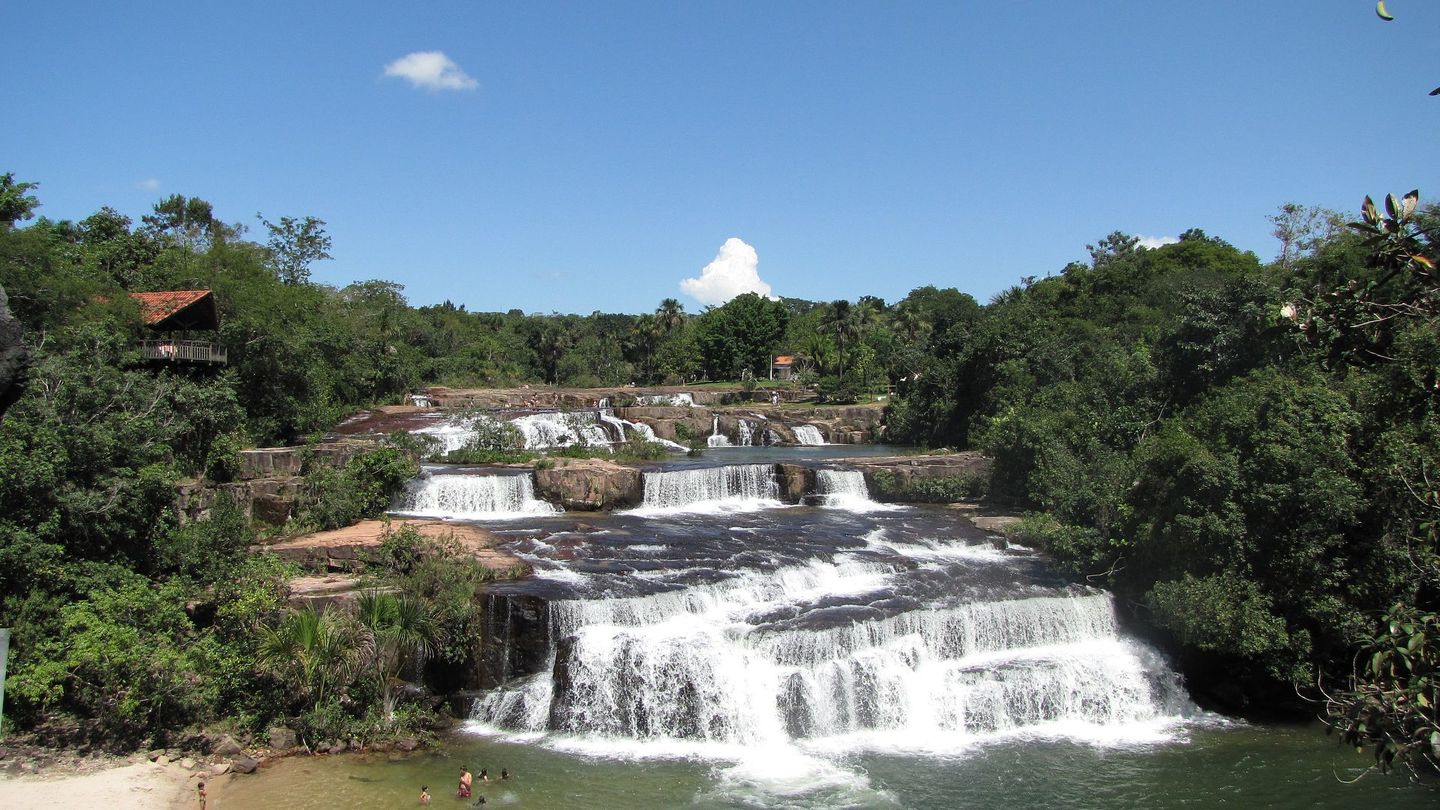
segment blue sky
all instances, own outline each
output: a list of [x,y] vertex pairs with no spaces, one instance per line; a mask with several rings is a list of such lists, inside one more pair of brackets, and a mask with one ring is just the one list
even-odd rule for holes
[[[1363,197],[1420,188],[1424,200],[1440,199],[1440,99],[1425,95],[1440,82],[1440,2],[1388,0],[1396,22],[1382,23],[1367,0],[1269,2],[631,3],[291,3],[5,3],[0,11],[7,42],[0,68],[0,169],[38,183],[45,216],[79,219],[108,204],[137,219],[172,192],[204,197],[227,222],[311,215],[327,220],[335,259],[314,267],[314,280],[337,285],[375,277],[398,281],[415,306],[449,299],[475,310],[642,312],[673,296],[693,312],[703,305],[679,286],[715,261],[715,273],[757,274],[774,294],[820,300],[874,294],[893,302],[923,284],[956,287],[984,301],[1024,276],[1054,273],[1112,229],[1159,239],[1195,226],[1269,259],[1277,250],[1265,217],[1287,200],[1354,211]],[[418,86],[406,74],[406,55],[437,52],[454,66],[439,89]],[[691,288],[706,296],[729,288],[712,279]]]

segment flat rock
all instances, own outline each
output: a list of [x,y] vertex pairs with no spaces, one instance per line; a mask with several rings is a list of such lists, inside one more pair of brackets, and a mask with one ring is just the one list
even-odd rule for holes
[[[387,525],[393,532],[407,525],[429,538],[451,541],[463,552],[467,552],[484,566],[498,572],[525,568],[523,561],[498,547],[501,541],[496,535],[481,527],[436,520],[367,520],[345,528],[300,536],[276,544],[258,547],[313,570],[348,571],[360,569],[368,562],[378,560]],[[339,586],[338,581],[329,584]]]

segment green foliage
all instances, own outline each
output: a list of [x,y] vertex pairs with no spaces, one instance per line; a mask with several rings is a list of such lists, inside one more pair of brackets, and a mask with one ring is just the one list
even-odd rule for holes
[[986,491],[986,482],[983,477],[974,475],[922,477],[915,477],[902,484],[899,476],[887,470],[879,470],[874,475],[875,495],[883,501],[918,503],[954,503],[983,497]]
[[1387,770],[1398,760],[1424,773],[1440,766],[1440,719],[1436,718],[1440,700],[1440,620],[1436,613],[1398,603],[1387,612],[1379,629],[1358,657],[1360,663],[1346,690],[1327,696],[1326,705],[1329,729],[1339,731],[1342,742],[1359,750],[1370,749],[1380,769]]
[[25,656],[7,686],[7,697],[21,704],[22,711],[60,710],[99,720],[106,734],[136,743],[188,719],[208,717],[215,700],[213,684],[202,676],[200,657],[190,644],[194,631],[174,591],[155,590],[143,578],[131,577],[122,586],[100,590],[60,611],[59,634],[41,641],[35,653]]
[[357,454],[340,470],[322,466],[309,472],[306,476],[304,489],[298,503],[298,525],[309,530],[326,530],[344,527],[363,519],[375,517],[386,510],[396,494],[417,471],[417,465],[397,449],[390,446]]
[[784,305],[754,293],[746,293],[732,299],[721,307],[709,310],[696,319],[696,341],[704,374],[711,380],[737,380],[747,369],[754,375],[768,374],[769,365],[774,352],[784,334],[789,314]]
[[[1264,593],[1256,583],[1231,573],[1200,577],[1186,573],[1178,580],[1157,583],[1150,592],[1147,600],[1157,624],[1173,631],[1183,643],[1201,650],[1256,658],[1271,657],[1288,649],[1289,641],[1285,621],[1274,611],[1274,600]],[[1287,679],[1301,673],[1282,669],[1271,673],[1279,679]]]

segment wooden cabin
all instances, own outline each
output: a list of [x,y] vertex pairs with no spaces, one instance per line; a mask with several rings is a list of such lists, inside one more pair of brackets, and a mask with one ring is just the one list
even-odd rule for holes
[[215,298],[211,290],[185,290],[130,293],[130,297],[139,305],[142,321],[149,336],[139,344],[143,355],[148,362],[224,364],[228,362],[227,349],[218,342],[219,319]]

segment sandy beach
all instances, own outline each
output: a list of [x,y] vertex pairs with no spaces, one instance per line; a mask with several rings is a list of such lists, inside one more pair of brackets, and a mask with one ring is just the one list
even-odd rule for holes
[[198,807],[194,792],[195,780],[191,772],[175,764],[159,765],[148,761],[135,764],[120,765],[82,774],[57,772],[22,776],[0,776],[0,806],[9,810],[40,810],[48,808],[104,807],[108,810],[153,810],[157,808],[175,808]]

